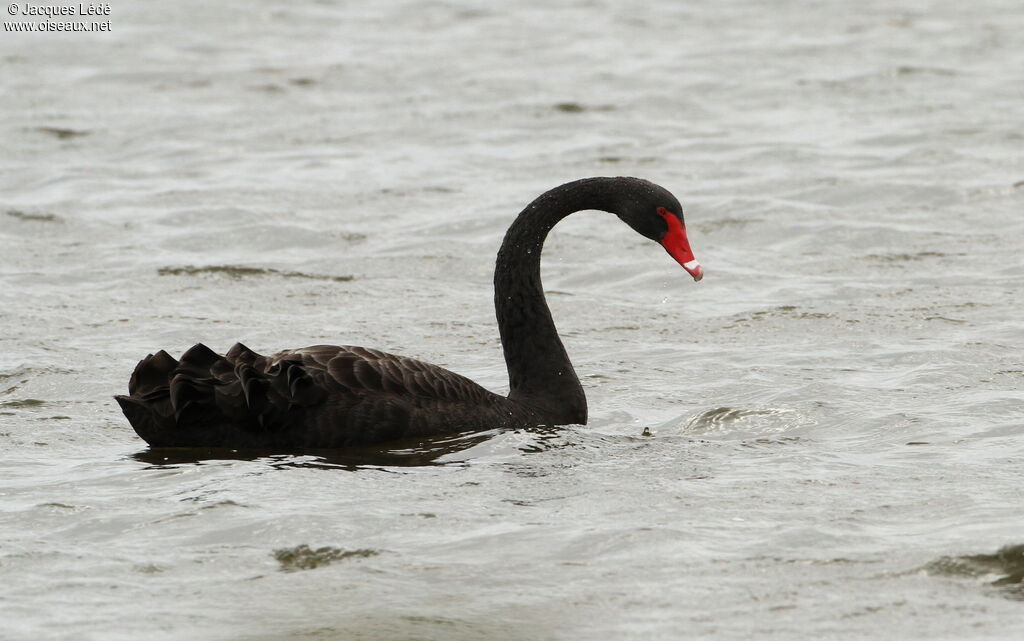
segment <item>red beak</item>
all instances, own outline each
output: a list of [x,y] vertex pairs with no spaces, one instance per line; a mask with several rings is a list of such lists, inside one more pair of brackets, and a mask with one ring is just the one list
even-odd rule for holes
[[678,217],[671,213],[666,211],[663,216],[668,226],[668,230],[664,237],[659,242],[674,259],[692,276],[695,281],[700,281],[703,277],[703,268],[695,258],[687,237],[685,227],[681,223]]

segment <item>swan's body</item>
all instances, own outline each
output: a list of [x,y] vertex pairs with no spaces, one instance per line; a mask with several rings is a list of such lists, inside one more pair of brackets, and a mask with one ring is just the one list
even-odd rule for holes
[[580,209],[598,209],[615,213],[634,230],[662,244],[698,281],[704,273],[690,251],[678,201],[663,188],[636,178],[590,178],[565,184],[540,196],[523,211],[509,229],[498,255],[495,276],[495,307],[511,385],[508,397],[496,395],[470,380],[436,365],[361,347],[324,345],[283,351],[266,358],[237,343],[223,357],[202,345],[193,346],[178,362],[163,350],[140,361],[131,378],[128,396],[115,397],[136,432],[153,447],[191,447],[332,448],[418,436],[497,428],[587,423],[586,397],[556,331],[540,282],[540,255],[546,235],[559,220]]

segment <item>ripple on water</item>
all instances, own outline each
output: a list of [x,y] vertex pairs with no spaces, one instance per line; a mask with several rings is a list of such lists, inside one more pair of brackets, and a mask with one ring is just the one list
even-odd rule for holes
[[26,399],[19,399],[0,402],[0,407],[9,408],[20,408],[39,407],[47,404],[45,400],[35,399],[30,398]]
[[314,280],[325,280],[337,282],[345,282],[353,280],[354,276],[336,276],[315,274],[293,271],[284,271],[272,268],[265,268],[231,265],[192,266],[192,265],[176,267],[162,267],[158,269],[158,274],[162,276],[189,276],[204,275],[225,276],[236,279],[265,276],[274,276],[284,278],[294,278]]
[[925,565],[923,569],[929,574],[949,577],[983,579],[991,586],[996,586],[1005,597],[1024,600],[1024,544],[1011,544],[1003,547],[993,554],[981,554],[954,556],[943,556]]
[[16,209],[10,209],[5,212],[7,216],[23,221],[40,222],[63,222],[61,218],[53,214],[48,213],[38,214],[31,213]]
[[34,374],[33,370],[23,367],[17,368],[7,372],[0,372],[0,395],[10,394],[18,390],[30,380]]
[[815,425],[817,421],[811,416],[803,413],[794,408],[778,407],[748,408],[718,407],[702,412],[690,420],[682,429],[688,434],[706,436],[724,436],[732,438],[755,438],[785,433],[797,428]]
[[359,558],[366,558],[378,555],[381,551],[367,548],[348,550],[327,546],[313,549],[304,543],[295,547],[278,549],[273,552],[273,556],[280,564],[283,571],[289,572],[314,569],[348,559]]

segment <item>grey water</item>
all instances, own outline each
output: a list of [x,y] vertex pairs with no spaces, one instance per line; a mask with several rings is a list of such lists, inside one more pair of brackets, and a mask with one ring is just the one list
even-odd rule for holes
[[[866,2],[522,2],[183,2],[111,4],[109,33],[2,33],[0,56],[0,639],[209,639],[1024,639],[1024,215],[1024,10],[1017,0]],[[332,456],[149,452],[113,403],[138,359],[162,347],[176,355],[200,340],[221,352],[238,339],[260,352],[321,343],[365,345],[436,362],[499,392],[508,385],[492,312],[491,269],[504,230],[527,201],[557,184],[589,175],[637,175],[660,183],[680,197],[705,279],[696,284],[661,250],[604,213],[582,212],[559,224],[545,247],[544,281],[552,311],[589,398],[591,425],[466,435]]]

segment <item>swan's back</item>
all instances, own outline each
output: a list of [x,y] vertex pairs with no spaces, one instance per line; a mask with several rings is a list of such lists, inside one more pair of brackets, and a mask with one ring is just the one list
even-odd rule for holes
[[512,416],[506,399],[449,370],[417,360],[362,347],[322,345],[283,351],[268,357],[259,354],[238,343],[223,356],[198,343],[176,360],[164,351],[146,357],[136,367],[129,384],[129,395],[115,397],[136,432],[153,447],[285,447],[330,448],[410,437],[506,425]]

